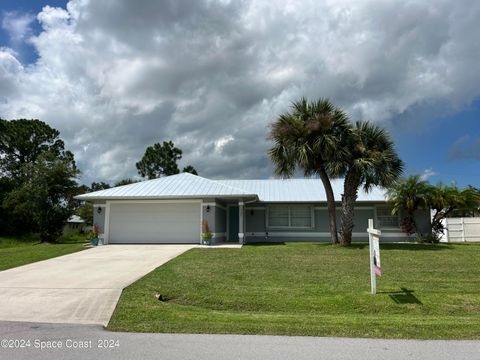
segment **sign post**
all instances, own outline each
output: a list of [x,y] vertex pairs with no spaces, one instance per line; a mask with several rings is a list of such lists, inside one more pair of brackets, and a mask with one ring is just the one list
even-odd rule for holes
[[371,294],[376,295],[376,276],[381,276],[380,250],[379,246],[379,242],[381,231],[374,228],[373,219],[368,219],[368,226],[367,231],[369,235],[370,272],[371,282]]

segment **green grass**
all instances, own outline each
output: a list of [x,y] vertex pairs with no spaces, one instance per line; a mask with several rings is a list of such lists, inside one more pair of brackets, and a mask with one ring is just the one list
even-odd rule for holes
[[71,253],[85,249],[86,236],[73,235],[63,236],[54,244],[40,243],[38,236],[31,235],[20,238],[8,237],[0,237],[0,271],[19,266]]
[[[383,278],[378,279],[378,295],[370,295],[368,247],[365,243],[346,248],[312,243],[290,243],[274,245],[248,245],[240,249],[193,249],[157,269],[124,290],[108,328],[115,331],[264,334],[433,339],[480,339],[480,245],[381,244]],[[156,299],[156,294],[162,294],[170,300],[162,303]]]

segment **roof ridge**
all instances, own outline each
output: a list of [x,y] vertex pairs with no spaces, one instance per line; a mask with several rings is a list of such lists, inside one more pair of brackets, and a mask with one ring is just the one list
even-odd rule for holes
[[220,183],[216,180],[211,179],[197,175],[186,172],[178,174],[175,175],[180,175],[184,174],[202,179],[215,184],[219,186],[227,188],[233,190],[238,191],[245,195],[257,195],[258,197],[258,194],[250,194],[244,190],[231,186]]
[[[322,180],[319,178],[270,178],[266,179],[218,179],[214,181],[228,181],[226,182],[235,181],[283,181],[302,180],[300,181],[309,180]],[[345,180],[342,178],[334,178],[336,179],[331,179],[331,181],[336,181]]]
[[244,190],[236,187],[220,183],[218,180],[215,180],[204,178],[205,179],[215,183],[219,185],[220,186],[228,188],[232,190],[238,191],[246,195],[257,195],[258,197],[258,194],[250,194]]

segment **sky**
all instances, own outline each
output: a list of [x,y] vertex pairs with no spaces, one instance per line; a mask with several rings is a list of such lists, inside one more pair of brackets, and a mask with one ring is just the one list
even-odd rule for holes
[[480,3],[476,0],[420,0],[410,1],[354,0],[335,1],[331,0],[254,0],[157,0],[70,0],[0,0],[0,117],[5,119],[36,118],[59,130],[67,148],[73,151],[81,173],[81,182],[104,181],[112,183],[123,178],[136,176],[135,163],[140,160],[147,146],[170,139],[184,151],[180,166],[193,165],[201,176],[212,178],[268,178],[273,176],[272,167],[266,153],[270,145],[267,139],[268,126],[297,99],[326,97],[347,111],[353,120],[370,120],[388,129],[406,166],[404,175],[419,174],[430,181],[480,186],[480,41]]

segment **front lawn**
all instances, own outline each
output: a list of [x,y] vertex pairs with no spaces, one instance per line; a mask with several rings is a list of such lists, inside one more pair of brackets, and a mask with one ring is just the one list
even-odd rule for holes
[[86,236],[74,235],[62,236],[57,244],[40,243],[38,236],[30,236],[21,238],[5,237],[0,237],[0,271],[19,266],[71,253],[85,249]]
[[[480,245],[381,244],[382,268],[384,275],[377,283],[379,293],[375,296],[370,295],[368,248],[366,244],[355,245],[351,248],[342,248],[325,244],[303,243],[291,243],[275,245],[248,245],[240,249],[193,249],[152,272],[124,290],[108,328],[116,331],[261,334],[434,339],[480,339]],[[168,298],[166,302],[157,301],[156,293]]]

